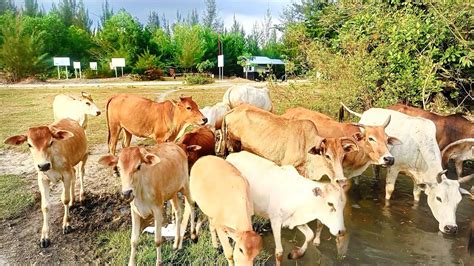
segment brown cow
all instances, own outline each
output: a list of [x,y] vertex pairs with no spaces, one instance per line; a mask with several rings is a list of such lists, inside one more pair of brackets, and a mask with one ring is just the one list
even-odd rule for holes
[[[252,230],[252,217],[254,213],[253,203],[250,197],[250,191],[248,182],[242,175],[233,165],[218,157],[214,156],[206,156],[199,159],[195,164],[191,171],[190,178],[190,188],[192,196],[202,211],[209,219],[209,223],[212,239],[212,245],[217,249],[216,231],[222,246],[226,257],[230,265],[234,265],[234,260],[237,265],[252,265],[254,259],[258,254],[262,248],[262,238]],[[229,242],[229,237],[235,241],[235,246],[233,249]]]
[[371,164],[391,166],[394,162],[394,158],[390,153],[387,144],[395,144],[401,142],[393,137],[389,137],[385,132],[385,127],[390,123],[390,116],[382,126],[368,126],[359,124],[341,123],[335,121],[323,114],[303,108],[299,107],[286,110],[282,117],[293,119],[306,119],[312,121],[318,129],[318,134],[323,137],[347,137],[355,139],[360,149],[356,152],[350,153],[345,156],[343,163],[344,172],[345,176],[349,178],[361,175],[367,168]]
[[[200,126],[195,128],[188,132],[184,133],[184,135],[180,136],[176,139],[176,143],[180,146],[187,152],[189,169],[191,168],[198,158],[208,155],[215,155],[215,136],[213,131],[207,126]],[[184,126],[183,129],[188,127]]]
[[[321,138],[316,127],[310,120],[294,120],[281,117],[250,105],[241,105],[232,110],[224,117],[223,130],[223,141],[228,149],[234,151],[240,144],[240,148],[273,161],[279,165],[293,165],[301,175],[314,180],[319,180],[324,174],[333,180],[345,180],[342,167],[342,161],[346,153],[358,150],[357,144],[351,138]],[[218,150],[224,149],[219,145]]]
[[[163,143],[150,148],[128,147],[124,148],[118,158],[112,155],[108,155],[100,158],[99,163],[105,166],[113,168],[118,167],[122,185],[122,194],[126,200],[130,200],[132,219],[131,250],[129,265],[134,265],[136,253],[141,226],[141,219],[146,219],[150,216],[154,218],[155,232],[155,241],[157,256],[156,265],[161,264],[161,249],[162,239],[161,232],[163,217],[163,206],[166,200],[171,200],[173,210],[177,225],[182,221],[181,226],[176,226],[175,237],[173,249],[182,249],[182,241],[189,217],[191,217],[191,231],[194,235],[194,222],[193,207],[194,203],[190,197],[188,175],[188,168],[186,155],[180,147],[173,143]],[[178,192],[183,193],[186,203],[183,216],[182,217],[178,196]]]
[[108,126],[108,137],[109,153],[115,154],[119,133],[123,128],[124,134],[124,138],[123,147],[129,147],[132,135],[140,137],[148,137],[153,138],[159,143],[173,141],[180,130],[186,122],[204,125],[207,121],[200,111],[198,105],[193,101],[191,97],[180,97],[180,102],[169,101],[157,102],[138,96],[125,94],[121,94],[109,98],[106,106]]
[[38,173],[38,183],[41,195],[41,207],[43,215],[43,225],[41,235],[40,247],[45,248],[50,245],[49,231],[49,209],[51,206],[49,194],[50,190],[49,186],[51,182],[55,183],[61,180],[64,186],[61,198],[64,206],[63,229],[64,235],[71,231],[69,212],[69,208],[73,204],[75,197],[74,189],[76,176],[74,166],[78,165],[80,169],[79,173],[80,181],[80,201],[84,201],[84,190],[83,186],[84,166],[88,156],[87,149],[87,143],[84,130],[76,121],[69,119],[62,119],[48,126],[33,127],[28,129],[26,135],[18,135],[7,138],[4,143],[11,145],[20,145],[27,141],[34,162],[34,166]]
[[[418,108],[402,104],[397,104],[386,108],[389,109],[401,112],[411,116],[419,116],[433,121],[436,127],[436,140],[441,151],[443,151],[449,144],[462,139],[474,138],[474,122],[468,119],[462,114],[455,114],[444,116]],[[462,174],[462,164],[464,159],[455,159],[456,171],[459,178]],[[444,160],[449,160],[449,158],[454,157],[449,153],[443,154],[443,165],[447,165],[448,162]],[[469,152],[472,147],[473,146],[465,145]],[[459,152],[459,148],[455,151]]]

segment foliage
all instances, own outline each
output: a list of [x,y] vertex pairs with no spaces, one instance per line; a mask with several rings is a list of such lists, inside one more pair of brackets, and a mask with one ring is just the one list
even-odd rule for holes
[[199,73],[200,74],[190,74],[185,76],[185,84],[192,85],[200,85],[214,83],[215,81],[213,78],[207,75]]
[[28,189],[28,182],[24,179],[19,176],[13,175],[0,175],[0,192],[2,196],[0,199],[0,219],[11,218],[19,214],[29,207],[33,206],[35,201],[34,196],[30,189]]
[[21,16],[15,16],[10,12],[3,23],[3,26],[1,30],[2,42],[0,49],[0,63],[7,75],[7,79],[14,82],[35,74],[42,68],[46,54],[41,54],[42,42],[36,33],[30,34],[25,34],[24,25]]
[[197,69],[199,73],[203,73],[203,72],[212,68],[215,66],[215,63],[210,61],[211,60],[206,60],[197,64]]
[[175,25],[173,30],[174,34],[173,36],[176,47],[175,54],[176,61],[186,70],[191,70],[201,59],[204,53],[204,43],[200,37],[201,29],[200,25],[189,26],[182,24]]

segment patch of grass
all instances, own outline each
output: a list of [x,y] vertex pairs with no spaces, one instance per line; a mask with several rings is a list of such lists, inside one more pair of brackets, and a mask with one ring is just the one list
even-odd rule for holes
[[[195,244],[188,239],[183,242],[183,249],[176,251],[172,251],[172,241],[167,241],[162,247],[162,257],[164,265],[228,265],[225,256],[212,247],[211,239],[209,230],[203,229],[198,242]],[[101,234],[98,238],[98,247],[97,251],[99,256],[103,258],[108,264],[115,265],[122,265],[128,263],[130,252],[130,230],[124,230],[115,232],[108,232]],[[151,234],[141,234],[137,251],[137,255],[136,259],[137,265],[151,265],[155,263],[156,259],[156,253],[154,241],[154,236]],[[262,265],[269,260],[270,256],[264,249],[258,256],[255,263],[258,265]]]
[[28,182],[20,177],[15,175],[0,175],[0,219],[2,219],[14,217],[29,207],[33,205],[35,201],[34,196],[28,188]]

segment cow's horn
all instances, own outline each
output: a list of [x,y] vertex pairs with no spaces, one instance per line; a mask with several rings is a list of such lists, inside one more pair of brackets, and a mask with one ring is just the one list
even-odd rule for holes
[[444,170],[438,173],[437,178],[437,182],[440,183],[442,182],[442,176],[447,172],[447,168],[446,170]]
[[458,179],[459,184],[460,183],[464,183],[468,181],[474,177],[474,174],[470,174],[470,175],[465,176]]
[[363,128],[365,129],[365,125],[358,123],[351,123],[352,125]]
[[391,120],[391,115],[389,115],[386,120],[383,124],[382,126],[385,128],[388,126]]

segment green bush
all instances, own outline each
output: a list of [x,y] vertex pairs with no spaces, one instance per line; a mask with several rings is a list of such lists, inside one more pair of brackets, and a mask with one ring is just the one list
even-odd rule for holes
[[214,83],[215,81],[213,78],[207,75],[203,74],[189,74],[185,76],[185,84],[194,85],[200,85]]

